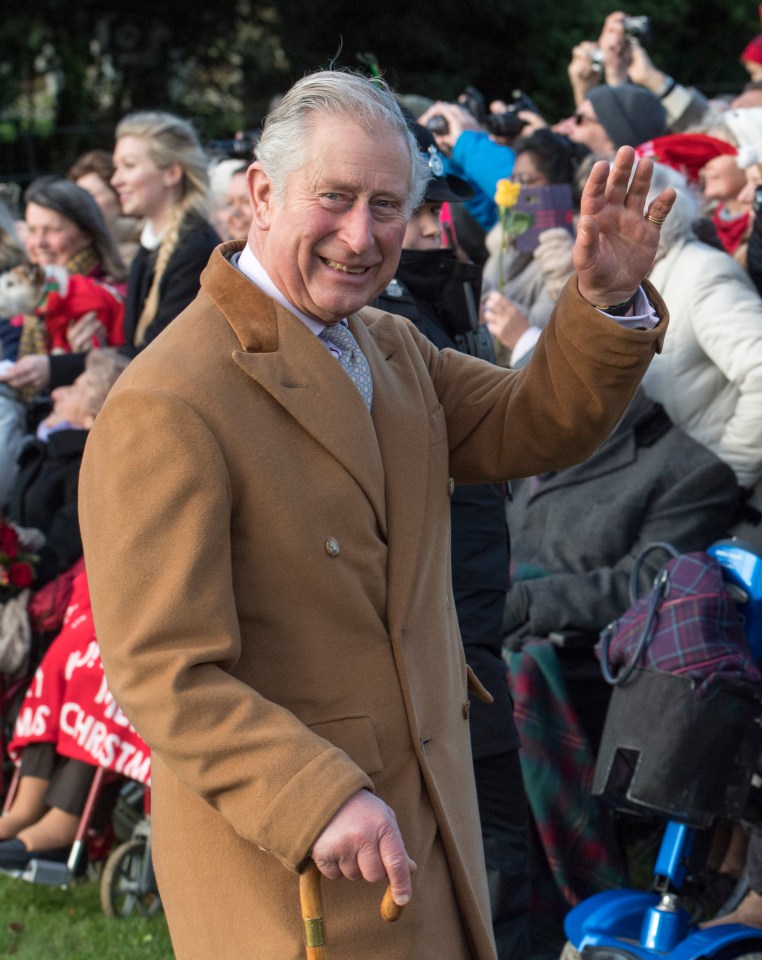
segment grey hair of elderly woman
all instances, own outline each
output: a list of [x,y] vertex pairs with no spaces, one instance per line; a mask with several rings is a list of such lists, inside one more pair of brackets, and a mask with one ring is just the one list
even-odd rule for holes
[[321,117],[337,117],[356,123],[371,137],[386,137],[391,130],[399,134],[405,143],[411,162],[411,170],[406,215],[410,215],[421,203],[430,174],[427,158],[422,154],[393,94],[384,82],[355,72],[340,70],[323,70],[305,76],[292,87],[265,120],[262,136],[255,150],[256,157],[272,182],[276,199],[282,202],[288,177],[305,163],[308,137],[312,124],[320,123]]
[[43,176],[33,181],[25,192],[24,199],[27,205],[32,203],[55,212],[73,222],[90,239],[103,271],[114,280],[123,280],[126,274],[126,269],[114,239],[109,230],[99,206],[89,192],[68,179],[52,176]]
[[0,273],[27,261],[27,256],[23,246],[16,232],[14,219],[10,211],[4,202],[0,199]]
[[693,224],[701,215],[701,198],[697,190],[693,188],[681,173],[663,164],[655,163],[648,199],[649,205],[665,188],[672,187],[676,192],[676,199],[674,205],[660,231],[660,238],[657,256],[662,255],[674,245],[685,240],[694,239]]

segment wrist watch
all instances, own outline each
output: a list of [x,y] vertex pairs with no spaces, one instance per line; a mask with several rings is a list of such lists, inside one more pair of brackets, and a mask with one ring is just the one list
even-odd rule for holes
[[598,310],[613,316],[625,316],[633,306],[637,297],[638,291],[637,291],[627,300],[623,302],[611,305],[595,305]]

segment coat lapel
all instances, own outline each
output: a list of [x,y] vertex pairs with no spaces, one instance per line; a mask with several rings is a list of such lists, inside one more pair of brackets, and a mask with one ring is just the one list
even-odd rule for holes
[[381,324],[363,314],[363,320],[352,318],[352,329],[371,365],[374,387],[373,417],[385,474],[388,527],[388,601],[389,629],[395,635],[405,619],[411,589],[418,566],[428,487],[430,444],[428,414],[419,381],[396,327],[388,323]]
[[233,353],[234,362],[254,380],[352,475],[368,497],[378,518],[380,529],[385,532],[384,470],[371,416],[357,388],[321,342],[297,317],[268,297],[224,258],[241,247],[236,243],[218,248],[202,278],[202,286],[228,320],[242,347]]

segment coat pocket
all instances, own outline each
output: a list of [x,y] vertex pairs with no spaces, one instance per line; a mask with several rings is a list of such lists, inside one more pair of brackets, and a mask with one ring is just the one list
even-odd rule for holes
[[383,765],[373,722],[368,715],[356,715],[308,724],[310,730],[345,752],[353,762],[369,775],[383,771]]

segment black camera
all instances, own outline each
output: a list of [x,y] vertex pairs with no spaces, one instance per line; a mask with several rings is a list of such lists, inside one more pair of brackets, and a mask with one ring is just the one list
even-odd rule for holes
[[521,90],[513,90],[512,95],[512,100],[505,112],[497,114],[491,113],[486,117],[485,126],[488,132],[493,136],[508,139],[512,139],[518,136],[526,125],[526,121],[522,120],[518,115],[519,111],[528,111],[539,114],[539,110],[529,96]]
[[623,26],[626,36],[630,38],[635,38],[644,44],[651,38],[651,22],[650,17],[642,15],[640,16],[625,16],[623,20]]
[[[468,85],[458,99],[459,104],[467,109],[478,122],[483,124],[487,115],[486,103],[482,94],[475,87]],[[426,125],[431,133],[440,135],[448,133],[449,125],[446,118],[441,113],[431,117]]]
[[[497,114],[488,112],[484,96],[474,86],[467,86],[459,99],[460,103],[482,124],[491,135],[507,139],[512,139],[518,136],[527,122],[518,117],[519,111],[527,110],[539,114],[539,110],[529,96],[520,90],[512,90],[510,106],[502,113]],[[428,129],[434,134],[447,134],[449,127],[446,118],[441,115],[434,115],[427,123]]]
[[441,114],[437,114],[431,117],[430,117],[426,124],[427,129],[433,134],[438,135],[443,135],[449,133],[449,125],[445,117]]

